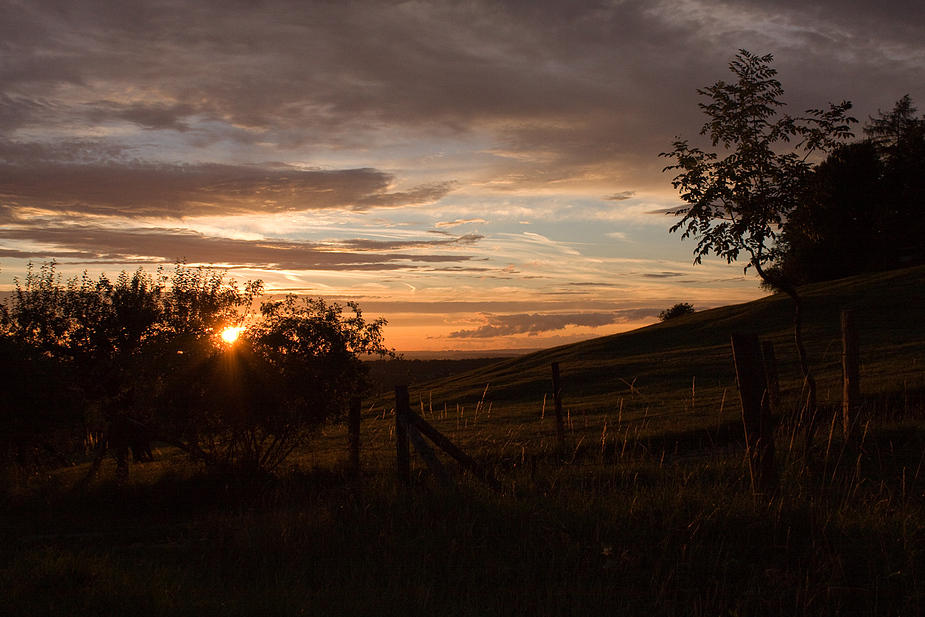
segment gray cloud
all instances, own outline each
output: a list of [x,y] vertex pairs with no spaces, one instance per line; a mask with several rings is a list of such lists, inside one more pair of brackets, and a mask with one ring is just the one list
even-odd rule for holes
[[439,229],[441,228],[454,227],[466,224],[483,224],[487,222],[485,219],[477,218],[473,218],[469,219],[459,219],[452,221],[445,221],[437,223],[433,226]]
[[[703,120],[696,89],[729,77],[725,67],[739,48],[774,55],[790,113],[848,98],[862,120],[906,94],[925,106],[925,6],[918,0],[780,0],[651,0],[604,2],[597,0],[423,0],[415,2],[108,0],[0,0],[0,235],[4,259],[49,258],[95,261],[186,259],[276,268],[413,269],[503,276],[495,263],[472,263],[490,254],[478,234],[411,241],[370,241],[351,229],[330,243],[229,240],[172,229],[123,229],[135,219],[275,214],[420,206],[418,214],[401,213],[391,224],[442,230],[474,222],[486,236],[533,200],[569,193],[558,207],[564,213],[576,192],[618,202],[637,195],[652,200],[652,212],[664,215],[670,179],[659,156],[677,136],[695,139]],[[459,334],[457,338],[486,336],[491,332],[546,332],[575,318],[527,311]],[[623,315],[594,307],[588,326]],[[497,201],[490,191],[519,193]],[[518,220],[538,220],[540,216],[525,211]]]
[[446,240],[400,241],[376,241],[364,239],[354,239],[327,243],[331,246],[335,246],[347,250],[374,251],[397,250],[407,250],[411,248],[430,248],[474,245],[485,237],[478,234],[468,234]]
[[676,272],[671,272],[666,271],[658,273],[646,273],[641,276],[648,278],[654,278],[661,279],[674,278],[679,277],[688,276],[688,274]]
[[659,311],[655,309],[627,309],[618,311],[601,313],[541,314],[484,315],[488,323],[475,329],[457,331],[450,334],[448,338],[489,338],[522,334],[535,336],[541,333],[562,330],[569,326],[585,326],[593,328],[657,316]]
[[113,119],[123,120],[137,125],[149,130],[175,130],[181,132],[190,130],[190,121],[195,114],[204,111],[189,104],[139,103],[123,104],[105,101],[88,104],[92,108],[88,115],[89,119],[96,122],[103,122]]
[[623,191],[623,192],[612,194],[604,197],[603,199],[609,201],[621,201],[630,199],[637,192],[633,191]]
[[44,208],[62,211],[119,216],[163,216],[170,217],[295,212],[333,208],[367,209],[438,202],[454,185],[448,182],[425,185],[401,192],[389,192],[392,176],[372,169],[321,171],[212,164],[186,165],[123,163],[80,164],[33,160],[31,164],[0,162],[0,197],[9,205]]
[[[506,164],[486,173],[521,178],[524,186],[542,186],[587,176],[589,168],[643,185],[662,181],[654,155],[684,127],[698,126],[695,89],[722,77],[721,69],[739,47],[777,54],[785,84],[798,84],[793,98],[817,107],[827,98],[861,100],[870,111],[887,106],[906,91],[890,92],[890,81],[922,82],[923,6],[910,0],[869,3],[823,0],[768,3],[715,0],[617,2],[499,1],[397,3],[265,2],[133,2],[131,8],[103,0],[81,3],[79,9],[65,0],[0,2],[2,128],[133,124],[148,131],[180,133],[181,143],[194,147],[223,142],[330,148],[372,147],[386,139],[383,128],[443,136],[491,127]],[[423,197],[420,189],[408,195],[370,195],[370,206]],[[844,92],[850,71],[860,71],[864,78],[847,82],[854,91]]]

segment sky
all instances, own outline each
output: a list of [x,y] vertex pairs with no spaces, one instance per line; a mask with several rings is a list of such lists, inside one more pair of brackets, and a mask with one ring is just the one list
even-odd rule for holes
[[647,0],[292,1],[0,0],[0,290],[10,291],[33,264],[54,260],[63,277],[173,268],[178,261],[216,266],[238,281],[262,279],[272,299],[291,293],[359,303],[365,317],[387,319],[386,345],[399,351],[545,348],[655,323],[658,313],[681,301],[701,310],[764,296],[753,273],[715,258],[693,266],[694,243],[668,231],[675,220],[664,213],[680,204],[661,154],[679,137],[696,141],[704,121],[696,90],[733,77],[727,67],[739,49],[773,56],[789,114],[848,100],[861,124],[905,95],[925,107],[925,5],[919,0]]

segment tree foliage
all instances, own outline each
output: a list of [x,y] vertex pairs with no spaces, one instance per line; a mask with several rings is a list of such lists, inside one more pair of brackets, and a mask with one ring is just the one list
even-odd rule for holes
[[[6,435],[20,435],[52,422],[76,438],[90,429],[116,435],[135,425],[179,445],[207,464],[256,470],[271,470],[324,423],[339,417],[352,397],[364,393],[366,369],[358,357],[366,353],[389,354],[382,341],[383,319],[367,322],[356,304],[348,302],[349,316],[341,306],[318,299],[298,300],[295,296],[262,304],[258,313],[251,310],[264,288],[259,280],[240,285],[215,269],[177,264],[173,275],[123,272],[117,279],[81,277],[62,282],[53,262],[29,270],[23,282],[18,281],[10,304],[3,307],[0,352],[3,373],[27,385],[22,404],[4,407],[0,420]],[[225,327],[247,325],[245,334],[231,346],[218,336]]]
[[800,203],[812,166],[807,157],[815,152],[827,152],[851,136],[850,126],[855,120],[846,115],[851,103],[831,104],[828,110],[809,110],[803,118],[780,113],[782,88],[771,65],[772,55],[757,56],[742,49],[729,66],[737,79],[732,83],[720,82],[697,92],[710,100],[698,105],[710,119],[702,126],[701,135],[708,135],[713,146],[721,145],[729,154],[723,157],[690,145],[687,140],[676,140],[673,151],[660,154],[676,161],[664,170],[678,170],[673,182],[686,206],[672,213],[683,217],[671,230],[696,239],[695,264],[712,253],[733,263],[745,251],[749,266],[754,266],[762,278],[766,276],[762,268],[773,256],[772,250],[782,224]]
[[382,330],[386,322],[380,319],[367,323],[356,303],[347,303],[352,315],[345,316],[340,305],[310,298],[301,300],[291,295],[284,300],[263,302],[258,318],[234,344],[215,345],[215,341],[189,340],[168,358],[170,378],[161,381],[162,387],[154,399],[158,408],[170,411],[173,432],[181,437],[196,456],[209,464],[252,471],[270,471],[284,461],[287,455],[328,422],[343,417],[352,398],[360,396],[368,389],[367,368],[359,357],[365,354],[390,355],[383,343]]
[[800,284],[835,279],[871,271],[887,270],[925,261],[925,117],[918,117],[910,97],[906,96],[897,102],[893,110],[871,118],[864,130],[867,139],[837,148],[816,168],[805,199],[785,223],[772,269],[779,275]]

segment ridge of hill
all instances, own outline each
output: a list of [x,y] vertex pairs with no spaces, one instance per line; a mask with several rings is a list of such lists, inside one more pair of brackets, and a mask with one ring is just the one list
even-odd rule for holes
[[[552,408],[551,362],[560,363],[562,397],[571,422],[598,427],[605,421],[613,424],[642,423],[646,431],[705,428],[736,419],[739,407],[729,336],[734,333],[753,333],[774,344],[785,401],[798,399],[802,384],[793,332],[793,302],[784,294],[775,294],[755,301],[711,309],[627,332],[553,348],[493,363],[412,387],[410,399],[424,410],[448,416],[453,408],[465,415],[465,408],[490,410],[492,422],[520,426],[546,416]],[[804,300],[803,331],[811,367],[818,381],[820,406],[836,406],[841,398],[841,310],[854,309],[860,337],[862,397],[902,396],[925,386],[925,265],[805,286],[799,290]]]

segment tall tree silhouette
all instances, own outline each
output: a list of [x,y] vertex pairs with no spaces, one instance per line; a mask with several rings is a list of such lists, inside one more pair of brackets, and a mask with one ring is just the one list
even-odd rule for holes
[[799,205],[812,170],[808,158],[812,153],[828,153],[851,137],[850,126],[855,120],[847,116],[851,103],[830,104],[827,110],[810,110],[801,118],[781,113],[783,88],[771,66],[773,55],[757,56],[743,49],[728,66],[737,79],[731,83],[721,81],[697,92],[710,100],[699,105],[709,119],[702,127],[700,135],[708,135],[714,147],[720,145],[728,152],[725,156],[693,147],[685,140],[675,140],[673,150],[660,155],[676,160],[664,170],[678,170],[673,183],[686,205],[673,213],[683,217],[671,230],[696,239],[695,264],[712,253],[733,263],[744,253],[748,260],[746,270],[753,267],[762,280],[786,292],[794,301],[794,330],[807,396],[804,421],[807,431],[807,444],[811,443],[816,405],[816,386],[809,365],[802,335],[802,300],[793,284],[765,268],[774,258],[775,243],[783,223]]

